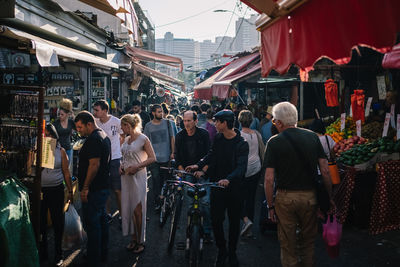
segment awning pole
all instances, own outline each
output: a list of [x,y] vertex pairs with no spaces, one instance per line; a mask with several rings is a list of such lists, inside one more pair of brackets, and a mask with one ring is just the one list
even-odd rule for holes
[[243,99],[241,97],[238,90],[232,85],[232,88],[236,91],[239,98],[241,100],[243,104],[247,106]]

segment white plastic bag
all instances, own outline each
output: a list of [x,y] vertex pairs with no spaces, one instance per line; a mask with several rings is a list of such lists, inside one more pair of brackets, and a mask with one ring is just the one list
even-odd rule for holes
[[65,219],[64,232],[62,246],[63,250],[69,250],[78,247],[80,247],[83,241],[84,232],[79,214],[77,212],[73,204],[70,204],[68,209],[65,213]]

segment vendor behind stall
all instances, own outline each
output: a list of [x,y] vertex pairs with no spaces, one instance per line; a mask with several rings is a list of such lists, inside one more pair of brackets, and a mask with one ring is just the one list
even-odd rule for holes
[[[68,197],[69,201],[73,202],[73,196],[72,185],[67,155],[65,151],[58,141],[54,152],[55,160],[54,169],[42,168],[41,179],[42,193],[43,195],[41,203],[41,225],[40,230],[41,234],[40,245],[40,260],[42,261],[48,259],[47,246],[47,215],[49,210],[52,223],[54,228],[55,244],[55,254],[54,259],[56,266],[61,266],[63,263],[63,258],[61,244],[62,246],[62,237],[64,229],[64,187],[63,180],[68,188]],[[47,124],[45,130],[46,137],[50,137],[59,140],[59,137],[55,128],[52,124]]]

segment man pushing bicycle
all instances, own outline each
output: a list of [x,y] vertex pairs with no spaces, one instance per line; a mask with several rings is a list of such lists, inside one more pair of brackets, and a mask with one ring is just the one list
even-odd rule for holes
[[[216,136],[213,144],[207,155],[196,164],[187,167],[185,171],[196,171],[196,177],[207,175],[211,182],[218,182],[218,184],[225,187],[225,190],[211,189],[211,217],[214,235],[218,249],[218,253],[215,266],[224,266],[227,257],[229,257],[229,262],[230,266],[238,266],[238,260],[236,254],[236,250],[240,232],[240,223],[242,207],[242,199],[241,188],[244,178],[247,166],[249,148],[248,145],[241,136],[239,131],[233,128],[234,120],[234,113],[229,110],[223,110],[215,114],[214,118],[216,128],[219,133]],[[226,209],[228,213],[229,223],[229,234],[228,249],[227,251],[223,225]]]
[[[175,163],[179,170],[183,170],[188,166],[196,163],[206,155],[209,149],[209,136],[207,130],[197,127],[198,119],[196,112],[190,110],[183,113],[183,121],[185,128],[178,133],[175,138]],[[210,202],[210,189],[207,187],[207,194],[201,199],[204,216],[204,243],[212,243],[211,233]],[[193,184],[198,182],[191,179],[193,177],[187,177]],[[199,182],[207,182],[207,179],[201,178],[200,177]]]

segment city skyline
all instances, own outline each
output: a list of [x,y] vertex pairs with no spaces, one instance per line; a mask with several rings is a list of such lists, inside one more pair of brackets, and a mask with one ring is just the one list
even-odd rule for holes
[[[173,32],[176,38],[190,38],[198,41],[213,40],[218,36],[235,36],[235,21],[239,18],[243,17],[248,18],[253,14],[258,14],[239,1],[233,0],[221,0],[217,2],[214,0],[205,0],[201,2],[195,1],[189,1],[171,0],[165,1],[148,0],[144,1],[139,1],[140,4],[150,18],[154,25],[156,38],[163,38],[166,32]],[[223,11],[221,12],[214,12],[217,10]],[[169,13],[164,11],[169,9]]]
[[[259,34],[254,26],[254,22],[256,19],[256,15],[252,15],[250,18],[246,19],[241,18],[235,21],[235,30],[237,33],[237,37],[223,36],[217,36],[212,40],[197,41],[192,38],[177,38],[173,32],[166,32],[163,38],[157,38],[155,41],[155,48],[156,52],[173,56],[180,57],[183,61],[185,69],[198,70],[220,65],[229,62],[229,57],[224,57],[223,54],[233,55],[240,52],[246,51],[250,51],[255,47],[259,45]],[[171,68],[158,66],[160,71],[167,73],[174,76],[176,70],[171,69]]]

